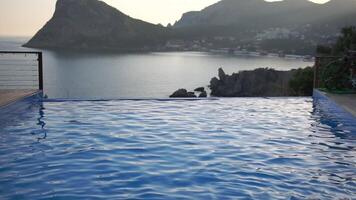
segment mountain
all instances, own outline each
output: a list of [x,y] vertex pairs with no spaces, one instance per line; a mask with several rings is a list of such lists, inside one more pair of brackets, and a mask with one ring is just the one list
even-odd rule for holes
[[318,24],[321,22],[328,22],[342,26],[351,23],[355,23],[356,11],[356,0],[332,0],[324,4],[317,4],[307,0],[288,0],[273,2],[267,2],[263,0],[221,0],[221,1],[206,8],[201,11],[190,12],[183,14],[182,18],[175,23],[174,27],[205,26],[235,26],[241,28],[245,28],[262,29],[280,27],[289,27],[304,26],[310,24]]
[[24,46],[38,48],[44,48],[87,49],[115,49],[134,50],[141,49],[148,46],[151,47],[165,43],[165,39],[168,35],[167,29],[162,26],[151,24],[140,20],[134,19],[128,16],[103,2],[96,0],[57,0],[56,9],[54,15],[46,25]]
[[290,54],[313,54],[316,48],[317,44],[328,44],[333,43],[342,27],[356,25],[356,0],[332,0],[323,4],[317,4],[307,0],[288,0],[272,2],[267,2],[263,0],[222,0],[200,11],[194,11],[183,14],[182,18],[174,24],[173,29],[186,38],[204,38],[204,40],[209,40],[209,44],[215,48],[236,48],[245,49],[251,51],[264,51],[276,53],[282,52]]

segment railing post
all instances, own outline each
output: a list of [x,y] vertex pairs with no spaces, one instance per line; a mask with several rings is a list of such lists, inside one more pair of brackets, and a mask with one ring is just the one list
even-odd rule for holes
[[39,90],[43,90],[43,59],[42,52],[38,52],[38,65],[39,81]]
[[319,86],[319,73],[320,61],[320,57],[315,57],[315,61],[314,72],[314,88],[318,88]]

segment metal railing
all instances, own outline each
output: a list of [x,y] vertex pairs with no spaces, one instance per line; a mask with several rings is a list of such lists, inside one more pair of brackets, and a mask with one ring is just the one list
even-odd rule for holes
[[350,73],[350,81],[354,81],[356,77],[356,52],[354,51],[349,51],[343,56],[316,56],[315,58],[314,73],[314,88],[324,88],[325,86],[325,82],[327,82],[327,80],[321,80],[321,75],[323,70],[328,67],[341,62],[341,64],[342,62],[344,67],[339,70],[339,71],[332,75],[334,77],[328,77],[331,78],[338,78],[339,75],[345,72],[346,73]]
[[15,89],[30,89],[43,90],[43,59],[42,52],[32,51],[0,51],[0,90]]
[[319,88],[323,87],[323,85],[321,79],[321,71],[323,66],[325,66],[329,65],[338,60],[342,58],[338,56],[317,56],[315,57],[314,74],[314,88]]

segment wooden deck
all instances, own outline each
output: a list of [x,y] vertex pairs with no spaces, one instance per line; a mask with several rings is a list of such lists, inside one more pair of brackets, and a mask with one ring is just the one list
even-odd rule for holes
[[28,96],[29,96],[39,91],[35,90],[0,90],[0,107],[3,106],[4,106],[16,101]]
[[336,94],[326,93],[326,97],[327,96],[333,100],[338,104],[340,105],[346,110],[352,114],[356,117],[356,94]]

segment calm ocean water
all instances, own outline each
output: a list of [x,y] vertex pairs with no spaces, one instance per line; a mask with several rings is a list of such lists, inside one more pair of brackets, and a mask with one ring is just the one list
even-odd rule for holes
[[[300,60],[266,57],[235,56],[197,52],[142,53],[131,54],[107,53],[56,52],[44,50],[44,79],[45,93],[51,98],[88,98],[92,99],[103,98],[166,98],[174,91],[179,88],[185,88],[192,90],[198,87],[208,85],[212,77],[217,76],[218,67],[221,67],[228,73],[238,72],[240,70],[248,70],[263,67],[268,67],[283,70],[304,67],[312,65],[312,63]],[[27,38],[2,38],[0,41],[0,50],[29,50],[20,46],[26,42]]]

